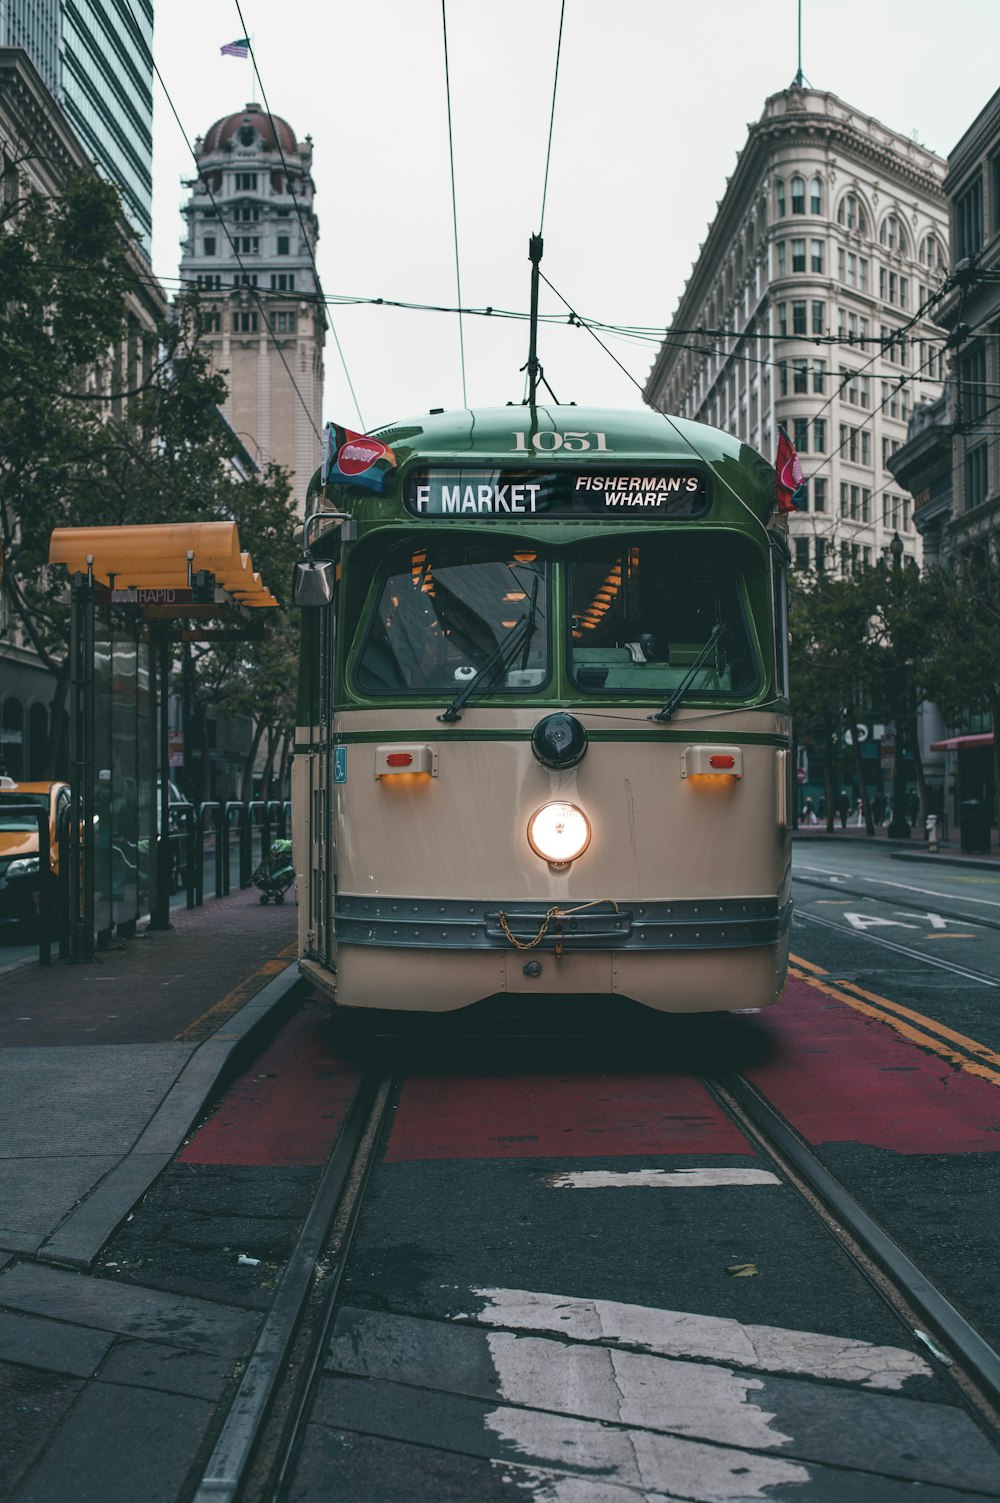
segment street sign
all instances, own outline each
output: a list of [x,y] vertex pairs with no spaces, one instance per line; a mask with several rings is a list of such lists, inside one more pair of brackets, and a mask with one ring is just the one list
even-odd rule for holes
[[798,768],[796,775],[798,784],[804,784],[807,780],[807,774],[804,768]]

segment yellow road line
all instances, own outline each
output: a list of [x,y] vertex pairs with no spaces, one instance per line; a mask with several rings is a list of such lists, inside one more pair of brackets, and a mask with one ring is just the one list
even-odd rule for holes
[[977,935],[953,932],[934,931],[922,936],[927,940],[971,939],[977,938]]
[[[911,1041],[948,1059],[965,1072],[1000,1086],[1000,1055],[981,1044],[916,1011],[848,982],[840,982],[836,987],[820,979],[829,973],[797,956],[793,956],[794,966],[790,966],[790,973],[821,992],[863,1014],[884,1022]],[[957,1045],[958,1049],[948,1048],[948,1042]],[[809,975],[798,966],[808,967]],[[977,1060],[985,1060],[990,1064],[981,1064]]]
[[288,960],[280,957],[267,961],[229,993],[174,1037],[175,1042],[199,1042],[215,1031],[217,1027],[260,991],[271,978],[287,968]]

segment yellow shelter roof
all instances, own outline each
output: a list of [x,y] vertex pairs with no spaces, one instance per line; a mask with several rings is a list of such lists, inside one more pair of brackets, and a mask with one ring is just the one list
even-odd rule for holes
[[55,528],[50,537],[49,564],[64,564],[71,573],[87,573],[89,563],[96,582],[114,590],[187,590],[191,572],[210,571],[223,589],[243,607],[276,607],[278,602],[254,569],[251,555],[240,548],[236,522],[157,524],[83,528]]

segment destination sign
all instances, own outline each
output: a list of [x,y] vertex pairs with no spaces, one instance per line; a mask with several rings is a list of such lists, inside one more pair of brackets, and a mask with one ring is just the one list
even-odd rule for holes
[[436,467],[413,472],[408,479],[404,500],[407,510],[416,517],[587,519],[598,517],[694,517],[706,511],[710,501],[707,472],[699,468],[658,465],[619,465],[560,471],[522,468]]

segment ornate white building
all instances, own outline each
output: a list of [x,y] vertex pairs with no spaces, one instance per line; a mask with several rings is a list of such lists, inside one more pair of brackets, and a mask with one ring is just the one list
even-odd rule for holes
[[795,566],[845,570],[874,561],[898,532],[906,554],[919,558],[920,539],[913,522],[912,502],[888,469],[888,459],[906,439],[908,417],[918,401],[938,397],[945,369],[943,331],[920,311],[943,281],[948,261],[948,211],[942,188],[947,165],[937,155],[825,92],[794,86],[770,97],[749,134],[645,387],[645,399],[657,409],[717,425],[746,441],[773,461],[781,422],[797,447],[807,481],[806,507],[789,518]]
[[228,371],[229,396],[222,411],[257,463],[275,462],[291,470],[299,514],[303,513],[308,482],[321,459],[324,312],[318,298],[313,260],[319,227],[313,208],[312,138],[299,143],[287,122],[249,102],[244,110],[220,119],[194,144],[199,172],[184,210],[188,231],[182,243],[181,277],[203,289],[206,336],[216,368]]

